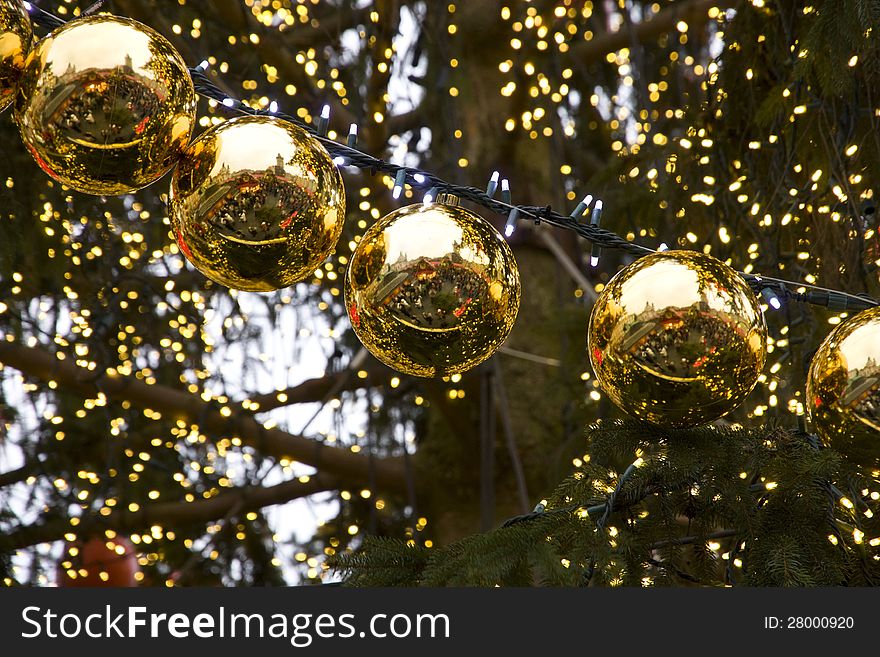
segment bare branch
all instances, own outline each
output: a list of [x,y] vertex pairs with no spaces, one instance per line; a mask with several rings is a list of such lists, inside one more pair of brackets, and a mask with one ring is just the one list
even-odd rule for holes
[[73,532],[80,536],[85,536],[110,529],[122,533],[143,532],[155,524],[165,528],[173,528],[208,522],[223,517],[232,510],[236,515],[277,504],[281,504],[314,494],[339,488],[339,482],[335,479],[318,476],[311,477],[308,481],[292,480],[268,487],[247,486],[225,492],[209,499],[189,502],[154,503],[146,505],[134,512],[124,509],[115,510],[107,517],[96,515],[83,519],[74,530],[67,519],[56,517],[19,528],[0,537],[0,551],[11,551],[38,544],[62,539],[67,534]]
[[234,408],[231,416],[225,416],[214,406],[191,394],[162,385],[150,385],[131,376],[121,376],[111,369],[106,373],[96,373],[77,366],[66,359],[60,360],[52,352],[40,347],[28,347],[8,342],[0,342],[0,361],[28,375],[46,381],[53,380],[64,386],[65,390],[86,396],[94,396],[98,390],[110,398],[124,400],[143,408],[150,408],[170,416],[198,423],[212,432],[236,434],[244,443],[267,455],[295,460],[355,483],[373,482],[379,488],[393,492],[406,492],[405,460],[401,457],[374,458],[367,454],[355,453],[344,448],[329,446],[305,437],[288,433],[277,428],[267,429],[247,413]]
[[26,479],[34,473],[36,469],[33,464],[26,464],[18,468],[1,473],[0,474],[0,487],[8,486],[17,483]]
[[[374,359],[370,359],[363,367],[344,370],[340,372],[306,380],[296,385],[282,390],[250,397],[251,405],[257,404],[256,412],[264,412],[292,404],[323,402],[328,394],[356,390],[381,385],[387,382],[390,371]],[[358,372],[364,373],[366,376],[359,376]]]
[[426,118],[424,109],[420,106],[418,106],[409,111],[387,117],[385,121],[388,133],[394,135],[399,135],[420,128],[426,124]]

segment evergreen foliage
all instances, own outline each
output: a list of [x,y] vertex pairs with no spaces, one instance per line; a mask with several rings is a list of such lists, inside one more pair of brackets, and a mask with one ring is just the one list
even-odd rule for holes
[[533,513],[512,518],[495,530],[468,537],[444,547],[430,550],[402,541],[368,539],[360,552],[339,555],[331,561],[351,586],[528,586],[660,586],[703,585],[787,586],[874,585],[880,582],[880,562],[865,549],[864,536],[877,536],[879,506],[861,476],[832,450],[819,448],[815,436],[781,428],[704,427],[682,430],[665,430],[633,420],[596,423],[587,430],[587,449],[575,469]]

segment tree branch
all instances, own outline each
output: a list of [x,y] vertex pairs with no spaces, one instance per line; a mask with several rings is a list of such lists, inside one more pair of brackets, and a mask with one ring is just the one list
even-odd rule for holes
[[[212,7],[225,25],[233,32],[237,32],[242,35],[258,31],[260,37],[259,42],[250,45],[258,55],[262,64],[268,64],[277,68],[280,78],[297,86],[308,98],[311,104],[320,99],[333,105],[334,116],[346,126],[357,121],[351,111],[340,103],[334,94],[329,96],[316,90],[309,76],[296,63],[297,49],[304,49],[314,44],[310,39],[320,39],[325,44],[331,32],[340,33],[349,26],[361,24],[370,12],[353,8],[349,11],[338,7],[332,11],[336,19],[329,17],[329,24],[321,29],[322,20],[318,20],[318,29],[309,27],[307,33],[301,25],[284,32],[273,29],[268,29],[256,22],[252,13],[236,0],[214,0]],[[308,35],[306,41],[298,40],[300,36]]]
[[388,134],[397,135],[421,128],[422,126],[426,125],[425,121],[426,115],[424,108],[420,105],[409,111],[387,117],[386,122]]
[[655,542],[649,546],[649,550],[655,550],[670,546],[680,546],[693,544],[708,539],[735,537],[739,532],[735,530],[724,529],[713,532],[704,536],[690,536]]
[[53,380],[64,386],[65,390],[86,396],[102,392],[109,398],[128,401],[136,406],[157,410],[166,415],[197,423],[214,432],[234,433],[246,444],[265,454],[278,458],[288,458],[356,483],[372,482],[379,488],[392,492],[406,493],[406,475],[403,457],[374,458],[366,454],[354,453],[344,448],[328,446],[311,439],[276,429],[267,429],[246,412],[235,412],[229,417],[222,415],[216,406],[205,402],[196,396],[163,385],[149,385],[131,376],[122,376],[111,370],[107,373],[96,373],[77,366],[68,360],[59,360],[55,354],[41,347],[28,347],[8,342],[0,342],[0,361],[28,375],[46,381]]
[[[264,412],[288,405],[306,403],[323,402],[328,394],[350,391],[381,385],[387,381],[390,370],[374,359],[369,359],[362,367],[346,369],[340,372],[306,380],[296,385],[274,392],[256,395],[250,397],[251,404],[258,404],[257,412]],[[358,371],[367,373],[363,379],[356,375]]]
[[342,33],[349,29],[353,29],[366,23],[372,8],[368,6],[358,7],[348,3],[338,7],[330,7],[323,15],[315,16],[313,20],[317,22],[317,27],[312,24],[298,25],[288,30],[278,32],[284,36],[289,47],[293,47],[301,49],[324,45],[331,41],[338,42]]
[[633,25],[631,30],[625,29],[595,35],[590,41],[584,41],[570,47],[565,57],[576,60],[580,64],[591,63],[601,60],[607,54],[631,46],[633,39],[644,44],[673,29],[679,21],[685,21],[691,28],[700,27],[709,21],[708,11],[713,7],[721,9],[731,8],[737,4],[739,0],[684,0],[660,11],[648,20]]
[[243,487],[225,492],[209,499],[190,502],[153,503],[142,507],[134,512],[124,509],[116,510],[107,517],[96,515],[84,519],[76,528],[72,528],[68,519],[56,517],[19,528],[0,537],[0,551],[14,551],[33,545],[62,539],[66,534],[71,532],[84,536],[109,529],[122,533],[145,531],[154,524],[166,528],[181,527],[198,523],[206,523],[224,516],[231,511],[240,514],[277,504],[281,504],[317,493],[336,489],[340,487],[338,480],[317,475],[304,482],[297,479],[268,487],[252,486]]
[[24,480],[33,474],[36,469],[33,464],[26,464],[18,468],[1,473],[0,474],[0,488],[14,484]]

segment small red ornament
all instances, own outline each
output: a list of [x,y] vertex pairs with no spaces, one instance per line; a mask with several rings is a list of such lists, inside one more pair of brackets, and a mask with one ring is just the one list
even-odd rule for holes
[[134,546],[127,538],[116,537],[112,539],[92,538],[83,543],[78,542],[72,545],[64,556],[58,570],[58,586],[63,587],[132,587],[137,586],[136,574],[139,570],[138,560]]

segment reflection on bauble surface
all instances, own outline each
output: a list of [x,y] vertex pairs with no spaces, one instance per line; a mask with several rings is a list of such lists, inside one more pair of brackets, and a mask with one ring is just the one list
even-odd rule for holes
[[600,386],[617,405],[634,416],[663,426],[682,427],[711,422],[737,407],[754,387],[765,363],[766,328],[758,302],[749,287],[733,269],[711,256],[688,251],[666,251],[645,256],[618,273],[603,290],[593,309],[588,336],[589,355]]
[[353,328],[364,345],[382,362],[402,372],[425,377],[447,375],[468,370],[489,357],[507,337],[514,323],[519,306],[520,284],[517,266],[510,248],[495,228],[482,218],[460,207],[439,203],[411,205],[393,212],[380,220],[367,231],[354,253],[346,278],[346,302]]

